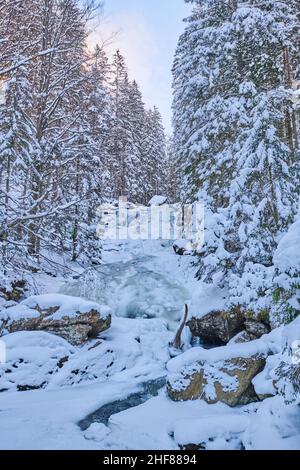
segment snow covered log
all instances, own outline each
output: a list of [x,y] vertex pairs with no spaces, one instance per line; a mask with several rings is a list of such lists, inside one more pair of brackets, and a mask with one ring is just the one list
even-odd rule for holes
[[11,333],[19,331],[29,331],[42,330],[60,336],[73,345],[79,345],[87,341],[92,338],[96,338],[101,332],[106,330],[110,327],[111,321],[111,313],[109,309],[94,302],[87,301],[80,298],[57,294],[50,294],[46,295],[33,296],[25,300],[16,306],[0,311],[0,334]]

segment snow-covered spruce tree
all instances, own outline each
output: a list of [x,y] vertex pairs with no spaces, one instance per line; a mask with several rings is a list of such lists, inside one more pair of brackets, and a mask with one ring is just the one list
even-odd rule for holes
[[129,86],[129,99],[128,103],[129,107],[129,119],[130,133],[132,137],[132,153],[131,157],[128,161],[126,170],[128,174],[127,180],[128,190],[128,194],[133,202],[145,203],[146,189],[145,185],[149,183],[146,178],[144,155],[143,153],[145,138],[145,121],[146,117],[145,106],[142,100],[142,95],[136,81],[133,81]]
[[177,157],[175,147],[174,136],[167,138],[166,156],[165,177],[165,181],[163,185],[163,190],[165,195],[167,196],[170,203],[177,203],[180,199],[179,195],[179,191],[181,176],[178,165]]
[[112,77],[111,90],[112,100],[113,124],[111,136],[110,152],[113,164],[113,173],[115,193],[114,195],[117,199],[120,196],[130,196],[128,193],[128,170],[135,166],[132,161],[133,155],[133,137],[131,131],[129,113],[129,102],[130,84],[127,69],[124,58],[118,50],[113,57],[112,68]]
[[86,117],[89,127],[89,132],[94,144],[94,162],[97,169],[96,174],[97,179],[96,188],[93,196],[95,196],[95,203],[99,205],[99,200],[111,200],[113,196],[113,185],[111,160],[111,156],[109,152],[110,136],[112,125],[112,103],[109,91],[110,71],[110,65],[105,50],[97,45],[92,55],[87,72],[88,76],[88,81],[85,87],[85,97],[86,95],[85,110]]
[[[3,83],[1,102],[0,139],[1,143],[0,170],[0,182],[1,230],[0,241],[2,252],[0,258],[5,270],[23,269],[26,264],[28,234],[23,223],[18,223],[26,214],[31,202],[28,191],[28,181],[33,168],[32,160],[38,151],[38,144],[36,139],[34,125],[30,114],[32,98],[32,92],[30,66],[33,60],[28,59],[34,55],[33,46],[34,41],[32,29],[34,22],[34,15],[30,8],[31,4],[30,0],[26,0],[22,2],[2,1],[1,8],[0,29],[1,41],[0,45],[1,65],[6,72],[0,74],[0,79]],[[42,49],[37,49],[36,54],[41,53]]]
[[[162,150],[164,138],[158,111],[149,113],[149,121],[137,84],[129,80],[125,63],[120,53],[115,54],[113,64],[109,64],[103,48],[98,47],[89,55],[86,47],[88,30],[87,25],[93,11],[93,0],[85,3],[78,0],[26,0],[16,2],[5,0],[0,5],[1,57],[0,77],[7,85],[6,101],[10,105],[1,108],[1,141],[3,152],[1,163],[1,228],[2,258],[12,255],[10,259],[15,265],[18,258],[31,270],[55,267],[56,252],[66,253],[66,258],[90,263],[99,261],[100,247],[96,238],[97,208],[103,201],[109,201],[125,194],[135,202],[145,202],[157,186],[155,178],[161,177],[161,166],[164,159]],[[150,134],[157,149],[150,157],[144,153],[144,145]],[[13,199],[9,191],[14,186]],[[16,256],[16,252],[22,252],[22,256]],[[145,182],[149,176],[151,184]]]
[[[40,148],[39,154],[35,156],[34,166],[37,171],[31,175],[30,186],[32,205],[28,219],[28,229],[30,236],[28,248],[30,254],[38,259],[46,256],[45,249],[54,249],[68,246],[70,220],[67,224],[66,214],[71,213],[71,206],[76,213],[76,204],[85,197],[82,193],[74,194],[74,188],[84,171],[84,165],[77,174],[74,170],[77,164],[78,148],[82,126],[82,109],[77,104],[83,94],[83,89],[87,79],[84,68],[87,58],[85,43],[87,35],[86,26],[90,13],[90,9],[82,9],[78,1],[70,0],[50,2],[46,1],[36,3],[36,14],[38,18],[35,31],[36,42],[41,42],[44,48],[52,51],[50,56],[40,58],[32,69],[33,108],[32,114],[36,135]],[[82,143],[81,151],[85,160],[86,150]],[[43,254],[41,248],[45,248]]]
[[97,234],[97,212],[99,205],[105,201],[111,200],[113,196],[113,183],[109,147],[111,126],[111,99],[109,93],[109,78],[110,67],[104,50],[97,45],[84,72],[84,86],[80,85],[81,92],[75,94],[76,103],[73,103],[72,109],[77,108],[80,117],[77,124],[77,130],[74,134],[69,147],[70,155],[76,156],[74,163],[76,170],[69,180],[69,188],[72,188],[73,193],[79,200],[68,212],[70,216],[69,221],[74,220],[69,229],[71,234],[70,239],[71,243],[72,261],[79,260],[87,265],[100,263],[101,257],[101,244]]
[[147,110],[145,118],[145,137],[143,143],[143,171],[145,180],[148,184],[145,188],[145,198],[147,203],[155,194],[165,194],[166,190],[166,173],[167,167],[166,138],[161,115],[157,107],[152,108],[154,109]]
[[0,80],[7,80],[20,66],[32,64],[38,57],[49,55],[50,51],[37,47],[33,48],[33,45],[37,46],[33,38],[34,28],[37,17],[35,9],[35,0],[0,0],[0,55],[1,59],[0,72]]
[[72,50],[72,57],[73,63],[69,78],[72,82],[71,89],[67,91],[60,105],[59,113],[64,116],[64,120],[68,127],[65,132],[65,137],[62,141],[61,156],[58,163],[63,175],[63,179],[60,184],[60,189],[63,200],[72,202],[62,216],[68,215],[67,224],[62,222],[60,217],[55,217],[54,224],[61,223],[66,227],[65,247],[70,250],[72,262],[79,258],[83,261],[89,260],[91,249],[89,245],[88,228],[92,223],[92,214],[96,215],[97,199],[99,206],[100,200],[96,192],[100,186],[99,179],[101,175],[100,157],[98,152],[99,148],[92,132],[93,121],[89,115],[91,95],[91,78],[86,67],[88,59],[86,48],[86,25],[81,18],[80,11],[74,4],[73,11],[73,22],[66,41],[76,45],[76,49]]
[[232,148],[238,116],[238,102],[235,91],[237,84],[233,78],[236,73],[231,51],[234,46],[234,34],[233,27],[230,21],[232,16],[233,2],[225,2],[221,0],[187,0],[194,5],[192,15],[186,20],[187,26],[179,41],[173,68],[174,80],[174,101],[173,106],[176,150],[179,158],[179,163],[185,177],[182,182],[182,193],[185,199],[194,200],[201,187],[202,193],[206,190],[213,199],[212,203],[215,208],[226,206],[228,199],[227,184],[231,177],[232,155]]
[[[17,70],[13,78],[7,82],[3,102],[0,106],[0,150],[1,154],[0,167],[0,219],[1,227],[0,231],[1,261],[5,270],[24,266],[23,259],[26,252],[26,241],[28,235],[22,224],[14,223],[25,213],[29,203],[28,196],[28,178],[32,169],[32,157],[38,150],[38,145],[35,138],[34,127],[32,122],[26,111],[30,94],[28,79],[28,65],[21,65]],[[22,61],[21,56],[17,60]]]
[[247,305],[248,309],[256,311],[268,310],[272,299],[273,279],[273,254],[281,238],[292,222],[297,206],[297,166],[294,161],[295,155],[280,132],[284,118],[284,108],[287,98],[284,90],[274,90],[258,93],[256,87],[250,91],[249,129],[245,138],[245,142],[241,149],[236,177],[231,185],[231,195],[228,215],[229,219],[226,235],[226,242],[231,248],[231,260],[234,264],[230,274],[230,292],[232,303]]
[[226,217],[225,213],[229,200],[229,189],[236,163],[236,131],[240,115],[239,85],[236,60],[234,60],[235,34],[232,22],[232,14],[234,10],[234,1],[211,0],[203,1],[190,1],[193,6],[192,15],[186,20],[187,26],[179,41],[174,63],[174,101],[173,106],[175,135],[174,139],[179,169],[182,175],[180,179],[180,191],[182,200],[190,202],[198,198],[205,203],[206,215],[206,245],[201,251],[201,266],[199,276],[211,283],[215,276],[220,277],[223,268],[217,267],[217,259],[224,258],[224,243],[222,239]]
[[160,113],[157,108],[146,110],[143,102],[141,93],[136,82],[130,82],[125,61],[121,54],[118,50],[113,58],[111,91],[113,115],[110,142],[110,153],[112,160],[113,173],[115,192],[115,197],[126,196],[133,202],[146,203],[160,188],[166,160],[166,141]]
[[[28,152],[28,156],[22,151],[22,161],[27,160],[23,179],[26,183],[23,188],[15,166],[13,173],[16,184],[14,190],[14,205],[20,205],[21,211],[14,210],[13,216],[8,226],[8,233],[22,233],[22,246],[26,243],[27,253],[23,257],[24,261],[32,259],[36,262],[47,255],[46,250],[62,250],[69,246],[70,235],[72,223],[68,218],[71,213],[71,208],[94,192],[86,190],[87,171],[89,175],[97,174],[87,161],[91,162],[91,155],[87,153],[91,146],[88,130],[91,134],[91,127],[87,123],[88,118],[86,109],[78,105],[86,90],[89,77],[85,70],[87,59],[85,44],[87,34],[86,25],[92,9],[92,1],[85,9],[77,0],[29,1],[15,2],[15,9],[6,18],[7,41],[14,43],[13,52],[7,53],[7,69],[11,69],[7,77],[7,84],[9,99],[18,104],[11,107],[12,111],[20,117],[19,124],[30,129],[31,137],[35,143]],[[28,66],[27,78],[28,82],[26,100],[17,99],[16,82],[18,70],[22,70]],[[78,173],[74,171],[75,162],[78,158],[78,146],[81,131],[87,134],[80,150],[83,156]],[[80,181],[80,190],[78,194],[73,193],[78,177]],[[19,141],[25,138],[23,130],[15,132]],[[26,51],[24,58],[20,52]],[[11,110],[7,106],[6,113]],[[34,59],[29,61],[28,56]],[[86,191],[81,191],[84,186]],[[18,4],[20,11],[16,8]]]
[[297,142],[296,121],[291,99],[291,68],[297,57],[294,46],[295,34],[298,29],[298,22],[290,3],[272,1],[222,2],[215,0],[195,1],[193,12],[185,32],[181,37],[174,66],[174,116],[177,150],[186,174],[184,192],[189,191],[190,197],[197,194],[206,203],[206,244],[202,252],[199,274],[202,278],[228,288],[228,303],[242,305],[249,310],[258,311],[269,307],[271,296],[267,295],[272,286],[272,256],[279,240],[293,219],[296,207],[297,167]]
[[[292,222],[297,209],[298,202],[297,189],[299,172],[298,159],[298,139],[293,106],[290,73],[286,68],[292,65],[286,63],[286,58],[290,56],[296,58],[297,51],[294,51],[295,32],[298,28],[297,18],[293,16],[293,11],[287,3],[266,1],[247,5],[238,9],[233,18],[238,32],[237,53],[240,58],[241,70],[248,70],[247,81],[241,83],[240,94],[245,99],[244,114],[245,123],[239,131],[240,145],[237,162],[237,169],[230,187],[229,222],[225,239],[234,252],[231,259],[234,265],[230,274],[230,294],[232,303],[244,305],[251,311],[267,313],[272,303],[273,279],[273,255],[278,243]],[[246,67],[250,63],[249,71]]]

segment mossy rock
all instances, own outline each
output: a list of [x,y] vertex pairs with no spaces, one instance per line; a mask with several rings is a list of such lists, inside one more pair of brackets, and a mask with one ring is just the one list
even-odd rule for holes
[[208,404],[214,404],[221,402],[232,407],[259,401],[259,399],[252,384],[252,379],[264,369],[266,362],[266,357],[260,354],[256,354],[250,357],[238,357],[223,361],[213,364],[205,362],[200,362],[196,364],[191,374],[183,372],[174,378],[170,379],[167,384],[167,391],[170,398],[174,401],[184,401],[201,399],[205,400]]

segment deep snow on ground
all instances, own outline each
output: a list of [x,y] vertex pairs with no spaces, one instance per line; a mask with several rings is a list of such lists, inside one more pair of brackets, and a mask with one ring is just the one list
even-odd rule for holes
[[[165,377],[169,368],[183,360],[179,357],[170,361],[170,344],[182,313],[184,302],[188,302],[193,312],[201,315],[213,308],[221,308],[224,294],[211,292],[210,288],[203,286],[194,279],[195,269],[191,264],[193,258],[176,256],[169,242],[149,241],[119,244],[106,242],[102,266],[88,270],[70,283],[58,278],[53,286],[45,276],[40,285],[43,292],[62,292],[109,305],[114,311],[111,328],[102,334],[100,339],[76,348],[70,346],[63,340],[47,333],[23,332],[7,335],[8,353],[7,364],[1,368],[11,385],[9,391],[0,394],[0,449],[177,449],[192,442],[203,443],[207,449],[300,449],[300,408],[295,405],[286,406],[278,395],[261,403],[232,408],[223,404],[209,405],[202,401],[175,403],[167,397],[165,388],[160,389],[159,396],[147,399],[143,404],[112,415],[106,424],[95,422],[86,430],[80,429],[79,422],[103,406],[142,391],[144,383]],[[43,383],[44,389],[21,392],[15,391],[15,384],[33,377],[36,384]],[[66,354],[70,355],[67,363],[51,372],[58,359]],[[19,347],[26,360],[14,367]],[[13,375],[4,372],[8,367],[13,368]],[[197,348],[184,356],[196,354]]]

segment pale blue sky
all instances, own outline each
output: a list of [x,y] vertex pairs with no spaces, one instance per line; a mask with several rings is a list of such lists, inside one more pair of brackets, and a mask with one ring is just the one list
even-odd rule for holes
[[147,107],[157,105],[162,113],[166,131],[171,132],[171,113],[172,91],[171,87],[172,79],[171,70],[174,54],[178,39],[184,27],[182,20],[188,15],[190,7],[185,4],[184,0],[105,0],[105,19],[93,35],[93,43],[99,38],[107,38],[112,31],[119,31],[109,48],[112,53],[118,47],[126,58],[129,69],[130,77],[136,79],[140,86]]

